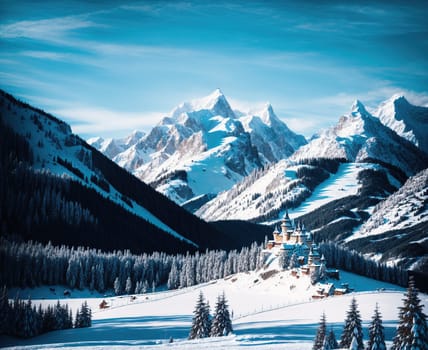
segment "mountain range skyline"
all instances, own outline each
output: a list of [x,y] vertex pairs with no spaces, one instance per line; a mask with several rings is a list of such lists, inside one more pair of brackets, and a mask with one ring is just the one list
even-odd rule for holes
[[341,2],[305,3],[282,2],[246,3],[239,1],[210,3],[154,1],[130,1],[120,5],[110,1],[90,3],[74,0],[61,5],[52,1],[45,1],[35,6],[30,1],[2,1],[0,5],[0,63],[1,87],[22,99],[60,117],[72,126],[73,131],[85,138],[100,135],[104,137],[122,137],[135,129],[146,130],[158,122],[172,107],[196,97],[206,95],[219,86],[227,96],[233,96],[232,107],[242,110],[259,109],[268,101],[273,105],[278,116],[294,130],[308,137],[318,130],[334,124],[338,114],[345,113],[353,100],[360,99],[370,110],[395,93],[404,94],[413,105],[428,105],[427,78],[426,7],[423,2]]

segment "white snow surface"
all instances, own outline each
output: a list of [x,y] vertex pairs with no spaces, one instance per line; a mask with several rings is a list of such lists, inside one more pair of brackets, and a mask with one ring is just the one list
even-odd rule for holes
[[298,208],[289,210],[290,218],[295,218],[311,212],[332,201],[357,194],[361,186],[358,180],[358,173],[365,169],[372,169],[378,167],[374,164],[366,163],[345,163],[340,165],[336,174],[331,175],[328,179],[318,186],[316,187],[311,196],[302,203]]
[[[340,338],[346,313],[352,297],[357,299],[363,322],[365,340],[367,340],[367,328],[377,302],[381,311],[387,340],[389,345],[395,333],[398,316],[398,306],[402,305],[403,289],[399,287],[341,271],[341,280],[333,282],[339,287],[341,282],[348,282],[355,292],[341,296],[333,296],[317,301],[311,300],[312,295],[319,286],[311,286],[308,276],[294,277],[287,271],[280,272],[265,280],[261,277],[261,271],[233,275],[223,279],[180,290],[137,295],[133,302],[129,296],[117,297],[101,296],[97,293],[72,291],[72,298],[60,299],[61,303],[67,303],[74,312],[86,299],[93,312],[93,324],[91,328],[56,331],[26,340],[0,336],[0,344],[16,349],[45,349],[49,348],[90,349],[198,349],[205,347],[220,349],[238,349],[250,346],[254,350],[281,349],[311,349],[321,314],[325,311],[328,327],[332,326],[336,334],[336,338]],[[187,340],[190,328],[193,310],[200,290],[204,295],[213,309],[218,295],[224,292],[233,316],[233,334],[225,337],[200,339],[191,341]],[[31,295],[33,303],[45,305],[56,303],[57,299],[47,287],[22,290],[21,295]],[[428,295],[419,294],[426,313],[428,308]],[[101,311],[98,306],[102,300],[106,300],[110,307]],[[168,344],[170,336],[174,339],[174,343]],[[55,290],[63,290],[57,286]]]
[[424,107],[414,106],[409,103],[404,96],[400,94],[396,94],[389,99],[380,104],[372,113],[375,116],[379,118],[382,123],[390,128],[400,135],[416,145],[426,152],[428,152],[428,108]]

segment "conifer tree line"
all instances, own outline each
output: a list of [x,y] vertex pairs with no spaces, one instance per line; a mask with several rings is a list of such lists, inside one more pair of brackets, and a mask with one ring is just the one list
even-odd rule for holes
[[85,301],[77,311],[74,320],[72,313],[67,304],[61,305],[59,301],[54,305],[50,305],[44,309],[39,305],[38,309],[29,299],[25,301],[17,297],[12,301],[8,301],[8,293],[6,287],[1,290],[0,301],[0,314],[2,318],[0,324],[0,335],[7,335],[25,338],[33,337],[50,331],[73,328],[82,328],[91,326],[92,319],[91,310]]
[[199,294],[194,311],[194,315],[192,320],[192,324],[189,336],[189,339],[193,339],[211,337],[225,336],[233,332],[232,324],[227,302],[224,292],[218,296],[213,317],[210,313],[210,307],[208,301],[205,301],[202,291]]
[[[322,314],[313,345],[313,350],[347,349],[356,350],[386,350],[384,327],[382,323],[382,317],[377,303],[368,330],[368,340],[365,347],[364,343],[362,325],[362,321],[357,302],[355,298],[352,298],[350,306],[347,312],[343,330],[339,344],[332,328],[328,333],[325,313]],[[413,278],[411,276],[407,291],[404,295],[403,306],[399,307],[399,321],[391,350],[428,350],[428,328],[426,316],[423,312]]]
[[151,254],[134,255],[127,251],[118,251],[106,253],[99,250],[80,247],[76,248],[31,242],[13,242],[1,237],[0,242],[0,284],[10,287],[33,287],[43,285],[64,285],[72,289],[82,289],[87,288],[101,292],[113,289],[116,295],[145,293],[161,285],[167,285],[168,289],[174,289],[187,287],[225,277],[233,273],[250,271],[261,267],[260,255],[262,246],[254,243],[249,247],[245,247],[238,251],[207,251],[203,253],[180,255],[171,255],[156,252]]
[[343,246],[334,242],[323,242],[319,244],[319,249],[322,254],[324,254],[328,266],[333,266],[336,268],[342,269],[378,280],[395,284],[402,286],[407,286],[408,276],[408,271],[397,266],[390,266],[385,263],[375,261],[366,257],[361,253]]

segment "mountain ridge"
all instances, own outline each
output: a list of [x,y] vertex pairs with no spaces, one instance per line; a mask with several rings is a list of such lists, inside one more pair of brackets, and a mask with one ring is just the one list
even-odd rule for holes
[[380,104],[372,113],[375,116],[385,125],[392,129],[399,135],[405,138],[416,145],[426,153],[428,153],[428,141],[426,136],[428,129],[428,107],[419,106],[415,106],[409,103],[405,96],[400,94],[396,94],[389,99]]
[[[87,140],[120,165],[170,198],[181,204],[206,196],[211,197],[220,192],[228,189],[255,169],[288,156],[299,146],[306,143],[305,138],[292,132],[275,114],[270,104],[256,114],[248,114],[233,110],[221,90],[217,89],[208,96],[189,102],[184,102],[175,108],[134,145],[113,154],[96,139]],[[177,172],[185,175],[177,179]]]

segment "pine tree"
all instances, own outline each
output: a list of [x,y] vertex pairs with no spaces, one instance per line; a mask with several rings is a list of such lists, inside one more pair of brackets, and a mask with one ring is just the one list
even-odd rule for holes
[[122,294],[121,281],[120,283],[119,277],[116,277],[114,281],[114,290],[116,295],[118,295]]
[[222,336],[230,334],[233,330],[227,303],[224,292],[222,295],[218,296],[217,302],[216,304],[214,316],[212,321],[211,330],[211,336]]
[[130,277],[128,276],[127,280],[126,281],[125,290],[126,294],[131,294],[132,288],[132,282]]
[[399,308],[399,323],[397,329],[396,336],[394,337],[392,350],[407,349],[413,349],[412,346],[420,346],[414,348],[424,350],[428,349],[428,330],[426,316],[423,311],[413,277],[409,277],[409,284],[403,300],[403,306]]
[[208,300],[207,299],[205,306],[205,314],[204,316],[207,320],[207,327],[210,334],[212,323],[212,317],[210,313],[210,305]]
[[285,251],[280,251],[280,253],[278,257],[278,264],[281,269],[286,269],[288,267],[289,263],[288,255],[286,251],[284,250]]
[[10,317],[10,308],[8,298],[8,292],[6,287],[5,285],[2,289],[0,296],[0,313],[1,317],[0,328],[0,335],[3,334],[7,334],[8,332],[8,328],[10,325],[9,321]]
[[292,269],[297,267],[298,265],[298,260],[297,255],[294,251],[290,258],[289,263],[289,269]]
[[369,338],[367,346],[367,350],[386,350],[384,331],[384,328],[382,324],[382,320],[381,315],[379,311],[378,305],[376,302],[376,306],[372,320],[372,321],[369,327]]
[[343,348],[349,348],[354,337],[355,337],[358,345],[357,348],[359,350],[364,350],[363,340],[362,323],[361,318],[356,299],[352,297],[352,299],[349,311],[347,313],[347,317],[345,321],[344,329],[341,337],[340,346]]
[[189,336],[189,339],[204,338],[209,336],[209,313],[207,313],[207,308],[202,291],[201,291],[198,298],[197,303],[195,307],[194,314],[192,321],[192,325]]
[[44,312],[43,311],[43,315],[42,328],[43,332],[47,332],[53,330],[55,326],[55,318],[54,311],[51,305],[50,304]]
[[326,335],[326,317],[324,311],[321,316],[320,322],[319,325],[316,336],[314,341],[313,350],[318,350],[323,349],[324,339],[325,341]]
[[327,275],[326,272],[326,267],[325,263],[321,263],[319,270],[319,274],[318,278],[320,281],[324,281],[325,280]]
[[68,310],[66,313],[65,308],[63,308],[58,300],[56,306],[55,304],[54,313],[54,321],[55,319],[54,325],[54,329],[57,330],[65,329],[66,328],[65,326],[67,322],[68,314]]
[[425,323],[421,320],[419,315],[415,313],[413,320],[413,324],[411,332],[412,332],[413,338],[411,348],[411,350],[428,350],[427,333],[426,321]]
[[86,300],[81,306],[80,310],[77,311],[76,315],[75,324],[75,328],[81,328],[90,327],[92,319],[91,310],[87,304]]
[[351,343],[349,347],[349,350],[358,350],[360,349],[359,344],[359,337],[357,328],[356,326],[353,330],[353,334]]
[[22,318],[21,322],[21,327],[20,331],[22,332],[21,335],[22,336],[26,338],[31,337],[37,335],[36,322],[36,316],[34,311],[33,310],[31,300],[29,299],[26,303],[22,302],[23,308]]
[[332,328],[331,330],[327,333],[325,338],[324,339],[323,348],[321,349],[326,350],[337,349],[339,346],[337,342],[335,334]]
[[318,282],[319,278],[319,271],[317,269],[313,269],[310,273],[310,276],[311,284],[314,285]]
[[81,328],[82,320],[81,321],[80,309],[77,309],[75,318],[74,327],[77,328]]

